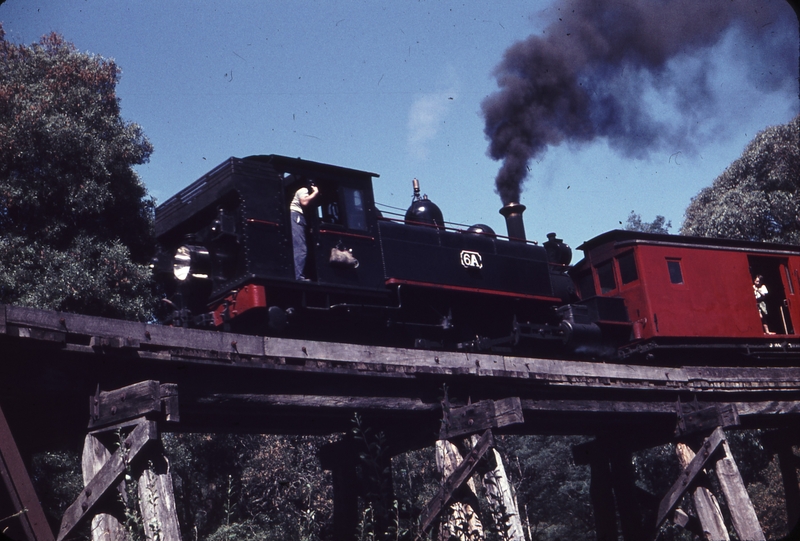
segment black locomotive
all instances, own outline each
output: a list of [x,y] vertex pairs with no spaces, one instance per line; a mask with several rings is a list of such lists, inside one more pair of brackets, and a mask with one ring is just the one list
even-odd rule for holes
[[[535,342],[540,350],[574,348],[599,350],[614,337],[602,332],[602,320],[628,321],[622,299],[597,298],[581,303],[567,271],[572,250],[552,233],[542,246],[526,241],[522,218],[523,204],[501,208],[508,225],[508,237],[499,236],[486,225],[458,228],[446,226],[439,208],[420,192],[415,180],[413,201],[404,216],[388,217],[375,208],[372,186],[373,173],[275,155],[230,158],[156,209],[156,231],[161,250],[156,267],[165,289],[165,324],[329,340],[504,351],[521,343]],[[306,209],[308,257],[304,272],[309,281],[295,280],[289,208],[296,190],[312,183],[320,189],[317,199]]]

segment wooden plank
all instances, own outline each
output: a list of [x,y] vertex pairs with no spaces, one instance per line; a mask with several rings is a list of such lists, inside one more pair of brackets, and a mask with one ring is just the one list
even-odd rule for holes
[[107,391],[97,392],[95,396],[90,397],[90,414],[89,429],[96,429],[100,427],[119,424],[127,420],[131,420],[151,414],[165,414],[165,420],[175,421],[179,418],[177,388],[176,384],[161,384],[157,381],[147,380],[118,389]]
[[64,313],[25,307],[7,305],[7,323],[25,327],[45,329],[99,338],[119,338],[131,341],[139,341],[141,347],[181,347],[250,354],[263,355],[263,337],[240,335],[201,330],[178,328],[76,314]]
[[353,410],[415,411],[420,412],[436,412],[440,407],[439,403],[427,403],[418,398],[393,397],[355,396],[297,395],[275,394],[247,394],[213,393],[196,398],[196,403],[208,406],[248,406],[322,408]]
[[[419,398],[407,397],[345,396],[268,394],[255,394],[211,393],[197,397],[196,403],[206,406],[230,407],[251,405],[255,407],[298,407],[344,409],[370,409],[388,411],[435,411],[440,407],[438,403],[426,402]],[[571,400],[542,400],[522,399],[521,404],[523,412],[546,413],[597,413],[618,415],[635,414],[661,414],[675,417],[675,402],[667,401],[642,402],[628,399],[612,400],[599,400],[577,398]],[[736,403],[740,416],[800,414],[800,402],[780,402],[767,401],[757,402]]]
[[451,475],[446,480],[439,489],[437,493],[426,506],[420,516],[420,525],[423,531],[427,532],[436,518],[447,505],[451,502],[454,492],[468,479],[479,462],[493,444],[493,438],[491,430],[486,430],[477,443]]
[[524,422],[520,398],[513,397],[497,401],[491,400],[484,400],[465,406],[452,408],[445,412],[439,436],[442,441],[460,436],[481,432],[489,428],[496,428]]
[[718,428],[704,441],[701,449],[698,453],[691,461],[664,497],[659,506],[656,524],[656,531],[659,530],[669,514],[674,508],[677,503],[691,486],[696,477],[704,468],[707,462],[724,440],[725,438],[722,429]]
[[[800,389],[800,368],[780,367],[657,367],[516,357],[458,352],[440,352],[262,337],[167,327],[18,307],[5,306],[6,324],[56,333],[81,335],[123,345],[139,346],[136,354],[158,358],[158,351],[168,348],[176,361],[274,368],[276,361],[288,358],[322,364],[296,367],[305,370],[330,370],[330,363],[337,363],[336,368],[375,371],[387,376],[422,374],[467,374],[483,377],[527,378],[538,382],[578,388],[645,389],[656,391],[668,391],[679,389],[722,391]],[[79,350],[82,346],[71,344],[59,344],[71,350]],[[107,354],[115,349],[104,347],[98,353]]]
[[39,341],[50,342],[59,347],[66,343],[66,333],[57,331],[32,327],[24,327],[8,324],[6,326],[6,334],[11,337],[29,339],[35,341]]
[[29,541],[53,541],[53,536],[34,488],[1,407],[0,409],[0,476],[3,480],[15,511],[20,513],[19,518],[23,531]]
[[686,411],[684,406],[682,406],[683,411],[679,412],[678,419],[678,426],[676,430],[676,436],[682,436],[693,433],[703,432],[714,429],[716,427],[727,427],[740,425],[740,421],[736,405],[728,403],[729,404],[717,404],[694,411]]
[[[111,452],[95,437],[91,434],[86,436],[84,443],[82,457],[82,471],[84,486],[87,486],[111,456]],[[91,526],[91,533],[93,541],[127,541],[130,537],[125,527],[117,517],[109,513],[99,512],[92,517]],[[116,490],[121,490],[119,484]]]
[[76,500],[66,511],[63,517],[57,540],[61,541],[73,531],[94,509],[98,502],[108,490],[119,483],[129,465],[145,447],[149,443],[158,437],[156,423],[152,421],[142,421],[124,441],[120,447],[109,459],[84,489]]
[[[698,519],[703,532],[703,538],[718,541],[728,541],[729,537],[719,505],[715,497],[705,485],[705,471],[698,476],[702,477],[697,487],[693,490],[692,495]],[[689,446],[683,443],[676,443],[676,453],[683,469],[687,468],[696,455]]]
[[134,419],[152,413],[161,412],[160,385],[158,381],[148,380],[114,390],[98,392],[95,396],[90,398],[90,414],[89,429],[95,428],[99,426],[118,423],[128,419]]
[[765,537],[737,466],[726,440],[722,440],[724,456],[716,461],[715,470],[723,493],[729,508],[733,525],[739,539],[751,541],[764,541]]

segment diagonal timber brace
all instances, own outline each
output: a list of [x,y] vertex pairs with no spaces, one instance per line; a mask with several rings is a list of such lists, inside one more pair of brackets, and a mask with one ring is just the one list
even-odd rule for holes
[[662,500],[659,507],[656,525],[656,539],[660,534],[660,529],[669,514],[682,497],[695,483],[709,462],[713,460],[713,466],[722,492],[728,505],[733,526],[739,538],[754,541],[764,541],[765,537],[737,466],[734,460],[722,428],[718,426],[705,441],[694,457],[685,468],[682,474]]
[[444,482],[437,493],[426,506],[421,515],[420,522],[423,531],[427,532],[435,520],[446,506],[451,502],[454,494],[471,475],[483,457],[494,444],[494,440],[491,430],[487,429],[480,438],[477,443],[460,464]]
[[690,487],[700,473],[702,472],[706,465],[725,439],[724,433],[722,429],[718,427],[712,433],[704,442],[701,449],[691,461],[664,497],[659,506],[656,524],[656,531],[659,531],[667,517]]
[[18,512],[23,532],[29,541],[52,541],[53,536],[34,488],[3,412],[0,407],[0,475],[8,491],[14,510]]
[[142,419],[124,441],[120,447],[110,458],[84,489],[74,503],[68,508],[63,517],[57,540],[62,541],[93,511],[98,503],[105,494],[116,487],[131,464],[151,442],[158,440],[158,433],[156,422]]

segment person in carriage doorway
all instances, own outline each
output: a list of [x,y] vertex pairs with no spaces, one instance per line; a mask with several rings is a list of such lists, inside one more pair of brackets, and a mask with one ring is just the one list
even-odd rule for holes
[[767,322],[767,316],[768,314],[766,302],[766,297],[768,294],[768,288],[763,284],[764,278],[762,275],[757,275],[753,282],[753,289],[759,313],[763,328],[765,334],[776,334],[770,331]]
[[295,279],[301,281],[310,281],[303,275],[308,250],[306,236],[306,221],[304,213],[305,208],[316,198],[319,193],[318,187],[311,181],[308,186],[302,186],[295,193],[290,205],[290,214],[294,257]]

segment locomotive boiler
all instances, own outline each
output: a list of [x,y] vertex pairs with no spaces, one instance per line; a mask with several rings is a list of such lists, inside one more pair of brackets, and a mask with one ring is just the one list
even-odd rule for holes
[[[793,322],[800,320],[796,291],[800,291],[800,250],[793,246],[616,231],[606,232],[580,246],[586,257],[571,267],[571,249],[551,232],[542,245],[526,239],[522,204],[510,204],[500,210],[507,222],[507,235],[499,235],[486,225],[453,226],[445,222],[438,206],[421,193],[415,178],[411,204],[404,214],[380,213],[373,198],[374,173],[277,155],[263,155],[229,159],[156,208],[156,232],[160,250],[154,268],[165,293],[161,321],[170,325],[325,340],[564,357],[649,359],[664,352],[678,359],[735,353],[763,358],[796,358],[800,347]],[[296,280],[290,208],[296,190],[314,184],[320,192],[305,210],[307,259],[301,273],[308,280]],[[770,288],[770,333],[763,331],[750,286],[755,274],[764,275]]]

